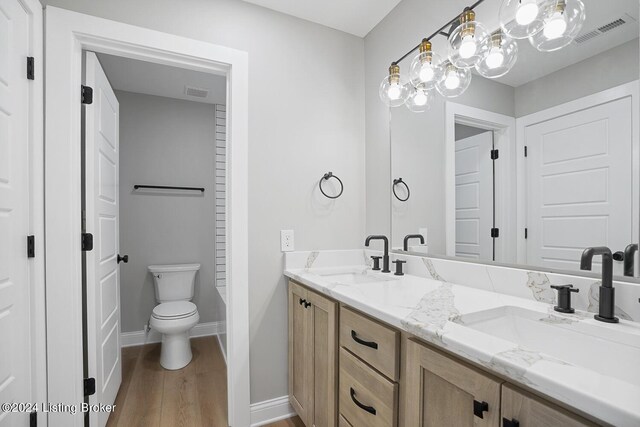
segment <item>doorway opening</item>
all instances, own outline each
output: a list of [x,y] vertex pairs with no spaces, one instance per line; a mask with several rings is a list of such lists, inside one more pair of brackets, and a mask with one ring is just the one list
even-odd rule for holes
[[[195,424],[228,425],[226,385],[226,246],[226,77],[111,55],[86,51],[83,56],[83,158],[82,203],[83,234],[94,246],[83,251],[83,332],[85,377],[96,379],[96,396],[85,398],[88,403],[115,404],[115,411],[87,414],[91,425],[133,425],[151,419],[170,424],[189,417]],[[208,390],[205,400],[199,401],[203,390]]]

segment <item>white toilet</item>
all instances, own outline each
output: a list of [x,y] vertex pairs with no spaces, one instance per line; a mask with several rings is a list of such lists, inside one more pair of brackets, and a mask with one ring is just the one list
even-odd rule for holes
[[172,370],[180,369],[188,365],[192,358],[192,353],[189,338],[189,332],[199,321],[199,315],[196,305],[189,301],[194,297],[195,276],[201,264],[177,264],[175,265],[152,265],[148,267],[154,278],[156,299],[159,304],[153,309],[150,321],[150,326],[162,334],[161,354],[160,363],[165,369]]

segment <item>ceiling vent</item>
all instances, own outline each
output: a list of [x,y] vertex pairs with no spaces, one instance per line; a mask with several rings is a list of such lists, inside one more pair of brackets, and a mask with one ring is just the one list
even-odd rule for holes
[[608,32],[621,27],[635,20],[627,14],[624,15],[624,16],[614,20],[601,26],[596,29],[580,35],[574,39],[576,44],[581,44],[595,38],[603,35]]
[[204,88],[200,88],[189,86],[185,86],[185,95],[193,97],[201,98],[205,98],[209,95],[209,90]]

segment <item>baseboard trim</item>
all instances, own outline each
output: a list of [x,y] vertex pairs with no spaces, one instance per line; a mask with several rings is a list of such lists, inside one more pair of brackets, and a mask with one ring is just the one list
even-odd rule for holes
[[222,353],[225,364],[226,366],[227,364],[227,356],[226,351],[223,345],[221,336],[226,332],[222,332],[217,334],[217,338],[221,352]]
[[[120,339],[121,347],[135,346],[153,343],[161,342],[161,334],[151,329],[147,334],[142,329],[141,331],[125,332],[120,334]],[[226,327],[225,322],[222,321],[218,322],[210,322],[197,324],[191,331],[190,336],[192,337],[211,336],[226,332]]]
[[256,427],[279,421],[296,415],[296,414],[292,406],[290,405],[288,396],[284,396],[256,403],[250,405],[251,419],[251,427]]

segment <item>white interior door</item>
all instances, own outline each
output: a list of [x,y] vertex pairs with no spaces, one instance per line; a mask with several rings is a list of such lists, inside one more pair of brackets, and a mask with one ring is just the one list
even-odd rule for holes
[[456,256],[490,261],[493,257],[493,240],[491,236],[491,229],[493,225],[493,167],[490,153],[493,147],[492,132],[486,132],[456,141],[455,154],[455,185],[456,215],[455,231],[456,241]]
[[[120,306],[119,287],[120,277],[117,259],[119,243],[118,197],[119,165],[119,103],[95,54],[88,51],[85,55],[85,85],[93,88],[93,103],[85,106],[85,189],[86,231],[94,235],[94,249],[86,253],[87,291],[87,339],[89,376],[96,379],[96,394],[90,397],[90,403],[113,404],[121,382],[120,319]],[[105,426],[109,412],[91,413],[91,426]]]
[[[31,361],[33,356],[31,347],[32,319],[30,311],[30,297],[29,262],[27,257],[26,240],[29,230],[29,83],[26,73],[26,62],[29,51],[30,32],[28,15],[17,0],[3,0],[0,4],[0,344],[0,403],[33,402]],[[0,411],[0,426],[29,426],[29,414],[22,412],[4,412]]]
[[[525,143],[528,148],[527,167],[527,226],[529,230],[527,241],[527,264],[564,269],[578,270],[582,250],[592,246],[609,246],[613,252],[623,250],[627,244],[635,242],[632,233],[632,98],[626,97],[526,127],[525,132]],[[622,262],[614,262],[615,274],[622,274]]]

